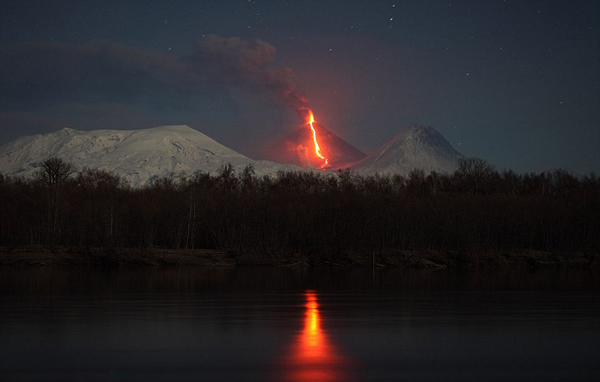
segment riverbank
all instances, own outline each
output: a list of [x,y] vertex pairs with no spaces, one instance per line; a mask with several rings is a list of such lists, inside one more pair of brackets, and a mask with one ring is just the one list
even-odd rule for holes
[[0,247],[0,266],[81,266],[104,267],[149,266],[195,266],[212,267],[253,266],[303,266],[378,267],[411,268],[418,269],[455,268],[506,269],[531,269],[561,267],[582,269],[600,267],[600,255],[596,253],[555,253],[536,251],[514,251],[508,252],[492,251],[472,253],[421,251],[401,251],[373,254],[355,252],[340,254],[321,254],[275,253],[242,253],[231,251],[204,249],[187,250],[99,248],[34,246],[12,247]]

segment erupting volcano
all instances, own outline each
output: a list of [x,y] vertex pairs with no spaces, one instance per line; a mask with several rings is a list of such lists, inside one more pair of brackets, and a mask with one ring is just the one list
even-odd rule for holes
[[308,168],[326,169],[339,168],[356,162],[366,157],[364,153],[335,134],[316,122],[313,112],[309,110],[306,123],[295,131],[269,148],[266,153],[266,159],[281,163],[289,163]]
[[315,154],[324,161],[324,162],[321,168],[323,169],[327,167],[328,165],[328,160],[321,152],[320,147],[318,143],[318,140],[316,130],[314,126],[315,121],[314,119],[314,115],[312,111],[310,111],[309,114],[309,121],[308,123],[312,132],[312,135],[314,143]]

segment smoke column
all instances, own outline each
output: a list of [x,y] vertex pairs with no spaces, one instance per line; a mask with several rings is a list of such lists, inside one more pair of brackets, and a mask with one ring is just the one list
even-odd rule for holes
[[24,102],[31,102],[31,94],[23,90],[36,89],[35,95],[40,99],[47,95],[47,101],[55,102],[57,98],[78,102],[82,95],[93,94],[105,102],[114,102],[115,98],[139,98],[151,93],[162,93],[170,88],[186,93],[205,93],[208,87],[235,87],[249,91],[267,93],[295,110],[305,121],[309,113],[308,100],[298,87],[296,77],[292,69],[275,64],[276,48],[263,40],[248,41],[235,37],[224,37],[209,35],[197,42],[191,54],[184,56],[177,56],[163,52],[130,47],[110,42],[94,42],[86,44],[54,43],[33,43],[20,46],[0,46],[0,80],[7,96],[6,101],[11,102],[20,97]]
[[261,40],[246,41],[234,36],[227,38],[214,35],[209,35],[197,43],[195,52],[187,60],[190,70],[202,81],[216,81],[228,85],[253,90],[266,91],[296,111],[301,118],[306,119],[310,110],[306,96],[298,87],[296,77],[291,68],[277,66],[275,62],[276,48],[270,44]]

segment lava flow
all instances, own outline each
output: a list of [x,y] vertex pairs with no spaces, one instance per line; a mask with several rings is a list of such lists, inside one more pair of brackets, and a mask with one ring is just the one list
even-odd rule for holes
[[321,166],[322,170],[328,166],[328,160],[321,152],[317,137],[316,130],[313,124],[315,123],[314,116],[312,111],[309,111],[309,118],[308,125],[310,125],[311,130],[315,148],[315,154],[324,161],[323,165]]

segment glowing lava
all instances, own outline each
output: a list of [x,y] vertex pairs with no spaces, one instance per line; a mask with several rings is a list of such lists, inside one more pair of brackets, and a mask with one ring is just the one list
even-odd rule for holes
[[309,119],[308,124],[309,124],[312,131],[312,135],[314,143],[315,149],[315,154],[324,161],[324,164],[320,168],[324,168],[328,166],[328,160],[321,152],[317,137],[316,130],[313,124],[315,123],[313,112],[309,110]]

